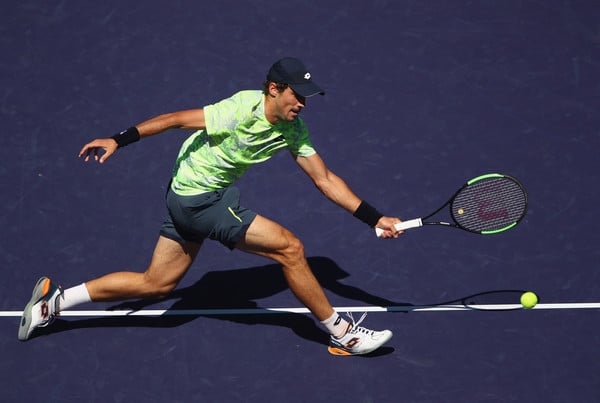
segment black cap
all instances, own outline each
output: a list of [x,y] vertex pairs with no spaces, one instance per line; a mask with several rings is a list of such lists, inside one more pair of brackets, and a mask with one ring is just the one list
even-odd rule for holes
[[302,62],[298,59],[290,57],[286,57],[275,62],[271,67],[267,75],[267,80],[277,83],[288,84],[295,92],[304,97],[309,97],[318,94],[324,95],[325,93],[320,87],[313,82],[311,74]]

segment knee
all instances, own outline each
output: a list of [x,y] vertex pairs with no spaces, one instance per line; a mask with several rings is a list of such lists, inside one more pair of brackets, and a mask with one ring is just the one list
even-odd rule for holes
[[291,233],[286,234],[286,247],[281,251],[283,256],[285,260],[290,261],[297,261],[300,259],[304,259],[304,246],[302,242],[295,236]]
[[144,293],[146,298],[157,299],[164,299],[174,290],[177,285],[176,283],[169,283],[158,281],[147,275],[145,277],[145,291]]
[[165,286],[162,286],[154,290],[153,298],[158,299],[164,299],[175,289],[176,285],[169,285]]

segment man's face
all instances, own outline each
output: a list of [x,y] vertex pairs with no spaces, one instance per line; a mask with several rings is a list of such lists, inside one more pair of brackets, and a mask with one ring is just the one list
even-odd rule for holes
[[275,89],[276,94],[274,99],[275,103],[274,113],[277,120],[290,121],[294,121],[300,112],[306,105],[306,98],[294,92],[291,87],[287,87],[284,91],[278,93]]

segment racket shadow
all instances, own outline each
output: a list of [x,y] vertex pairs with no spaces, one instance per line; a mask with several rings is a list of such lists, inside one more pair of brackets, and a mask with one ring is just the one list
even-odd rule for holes
[[406,306],[392,306],[388,307],[388,311],[399,312],[423,311],[464,310],[489,311],[507,311],[520,310],[524,309],[520,302],[520,297],[526,291],[512,289],[510,290],[494,290],[481,292],[457,299],[440,303]]
[[[110,307],[108,310],[124,310],[139,311],[159,302],[173,301],[166,311],[226,309],[239,310],[260,308],[260,301],[282,292],[290,292],[280,267],[277,263],[258,267],[231,270],[207,272],[203,277],[191,286],[175,290],[168,297],[161,301],[148,299],[124,302]],[[181,326],[198,318],[203,317],[249,325],[264,325],[286,327],[304,339],[321,344],[328,344],[329,336],[311,315],[296,313],[254,314],[169,315],[168,312],[160,316],[132,316],[102,317],[74,320],[57,319],[51,326],[36,330],[35,337],[77,329],[90,328],[128,327],[168,328]],[[307,259],[310,266],[323,288],[342,297],[375,306],[405,306],[410,305],[385,299],[354,286],[345,285],[339,280],[351,276],[330,259],[325,257],[312,257]]]

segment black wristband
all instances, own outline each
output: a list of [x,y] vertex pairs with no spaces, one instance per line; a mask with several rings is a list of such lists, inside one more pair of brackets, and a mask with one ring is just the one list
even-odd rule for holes
[[383,215],[373,207],[363,200],[359,206],[353,214],[353,216],[359,219],[371,227],[375,227],[379,220]]
[[136,142],[140,140],[140,135],[138,129],[134,126],[133,126],[111,137],[113,139],[117,142],[119,148],[124,147],[132,143]]

